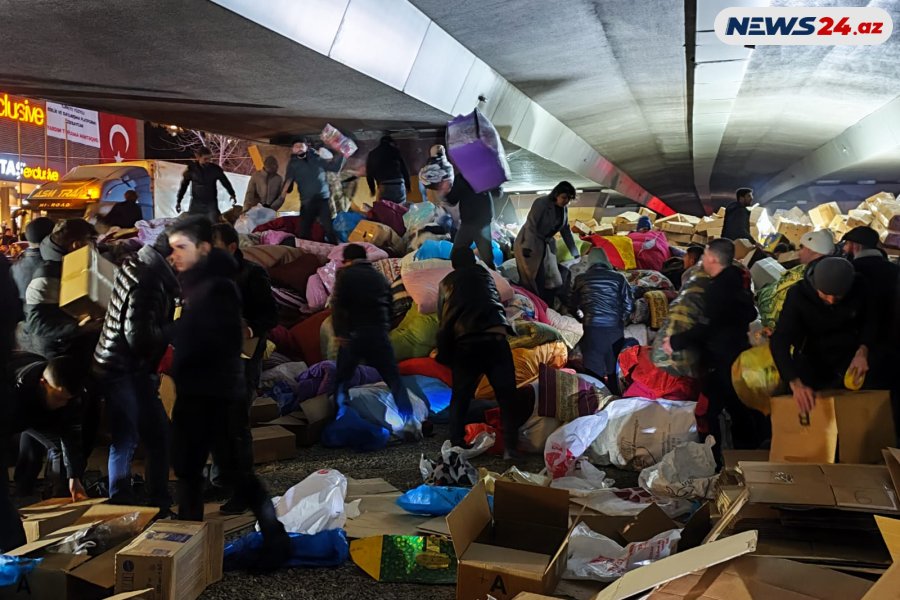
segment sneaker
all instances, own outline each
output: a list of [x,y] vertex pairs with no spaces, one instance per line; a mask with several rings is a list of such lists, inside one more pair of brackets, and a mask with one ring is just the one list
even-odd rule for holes
[[237,515],[245,513],[250,510],[248,504],[239,500],[235,497],[233,497],[219,507],[219,511],[224,515]]

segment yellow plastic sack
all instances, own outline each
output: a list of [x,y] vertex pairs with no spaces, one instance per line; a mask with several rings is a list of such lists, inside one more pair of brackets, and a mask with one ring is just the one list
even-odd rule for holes
[[735,361],[732,367],[732,380],[735,391],[742,402],[748,407],[769,415],[771,411],[771,398],[782,392],[782,381],[771,353],[770,346],[766,343],[743,352]]
[[[517,388],[537,381],[540,364],[546,364],[557,369],[565,367],[568,360],[568,350],[564,342],[559,341],[542,345],[535,348],[516,348],[511,350],[515,367]],[[481,400],[490,400],[495,398],[495,393],[485,376],[483,377],[476,391],[475,398]]]

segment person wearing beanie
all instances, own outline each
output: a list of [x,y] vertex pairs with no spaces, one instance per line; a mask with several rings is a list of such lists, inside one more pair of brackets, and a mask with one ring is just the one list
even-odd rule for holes
[[645,215],[639,218],[636,230],[627,234],[633,244],[636,261],[639,269],[662,271],[665,263],[672,255],[666,234],[662,231],[654,231],[649,217]]
[[852,264],[844,258],[826,257],[810,265],[802,281],[789,290],[770,344],[773,357],[782,379],[789,384],[800,411],[807,412],[814,406],[816,393],[820,390],[842,386],[845,373],[850,369],[858,380],[869,371],[870,350],[875,347],[879,328],[874,299],[862,277],[857,275]]
[[334,231],[330,210],[331,192],[326,172],[339,173],[345,164],[345,157],[339,152],[335,152],[331,159],[327,160],[304,141],[297,141],[292,146],[292,156],[287,166],[282,190],[278,200],[282,205],[287,194],[296,182],[301,200],[300,223],[296,236],[309,241],[314,221],[318,221],[324,231],[328,242],[335,243],[338,239]]
[[41,242],[53,232],[54,222],[46,217],[39,217],[29,222],[25,229],[25,236],[29,246],[11,267],[11,273],[19,292],[20,300],[25,301],[25,292],[36,271],[43,261],[40,249]]
[[652,228],[652,224],[650,218],[647,216],[641,216],[637,223],[637,231],[643,233],[650,231]]
[[569,307],[584,325],[584,334],[579,344],[582,351],[584,368],[591,375],[603,380],[612,393],[619,394],[616,370],[616,359],[624,341],[624,327],[634,308],[633,291],[623,274],[614,271],[603,248],[593,248],[588,255],[588,270],[575,278]]
[[800,241],[798,253],[801,264],[807,265],[821,258],[834,255],[836,248],[834,241],[832,232],[827,229],[823,229],[805,234]]

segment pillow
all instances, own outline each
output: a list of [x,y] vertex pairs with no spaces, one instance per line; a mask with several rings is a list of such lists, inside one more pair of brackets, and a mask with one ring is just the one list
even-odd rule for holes
[[[512,350],[513,359],[515,367],[517,388],[527,385],[538,379],[540,364],[546,364],[555,368],[564,368],[568,359],[568,350],[565,342],[554,342],[530,349],[518,348]],[[494,391],[486,377],[483,377],[476,391],[475,398],[480,400],[495,399]]]
[[406,376],[419,375],[437,379],[441,381],[448,386],[452,386],[452,371],[450,367],[438,363],[435,359],[428,357],[408,359],[400,362],[398,366],[401,375]]
[[320,265],[319,259],[313,255],[307,254],[289,263],[276,265],[270,267],[269,272],[270,278],[276,285],[292,289],[302,294],[306,293],[309,278],[316,272]]
[[303,361],[310,365],[316,364],[322,361],[322,356],[320,344],[320,331],[323,323],[331,314],[331,310],[325,310],[311,316],[307,319],[299,323],[290,329],[290,334],[300,351]]
[[[402,280],[407,291],[423,314],[436,313],[439,288],[441,281],[454,269],[450,268],[432,268],[434,269],[407,271],[402,276]],[[507,302],[513,298],[514,292],[508,281],[495,271],[490,271],[500,296],[501,302]]]
[[414,303],[411,308],[397,328],[390,332],[390,339],[394,349],[396,361],[402,361],[412,358],[418,358],[427,357],[436,346],[437,335],[439,327],[438,317],[434,314],[422,314]]
[[597,412],[611,397],[605,387],[595,385],[581,378],[577,375],[555,369],[542,363],[539,367],[539,381],[537,415],[543,417],[551,417],[563,423],[569,422],[579,417],[591,415]]
[[306,298],[308,306],[311,310],[316,311],[324,309],[329,299],[329,295],[323,282],[320,276],[317,273],[309,277],[306,289]]
[[304,255],[304,251],[296,248],[274,245],[260,245],[256,246],[243,248],[242,251],[244,258],[260,265],[267,269],[277,265],[289,263],[298,259]]

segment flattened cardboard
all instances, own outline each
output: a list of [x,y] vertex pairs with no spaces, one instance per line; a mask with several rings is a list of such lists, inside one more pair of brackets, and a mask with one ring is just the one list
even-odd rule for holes
[[885,448],[882,452],[890,476],[896,493],[900,498],[900,450],[893,448]]
[[876,515],[875,520],[894,563],[900,563],[900,520]]
[[293,458],[297,455],[295,435],[282,426],[265,426],[251,428],[254,463],[259,464]]
[[377,495],[399,493],[399,490],[394,486],[381,478],[355,479],[348,477],[347,479],[348,483],[347,494],[346,498],[348,502],[358,498]]
[[125,592],[111,596],[106,600],[128,600],[137,599],[150,600],[152,597],[153,588],[145,588],[147,589],[137,590],[130,592]]
[[595,596],[593,600],[624,600],[690,573],[699,571],[751,552],[756,550],[757,535],[756,531],[748,531],[672,555],[666,558],[627,573]]

